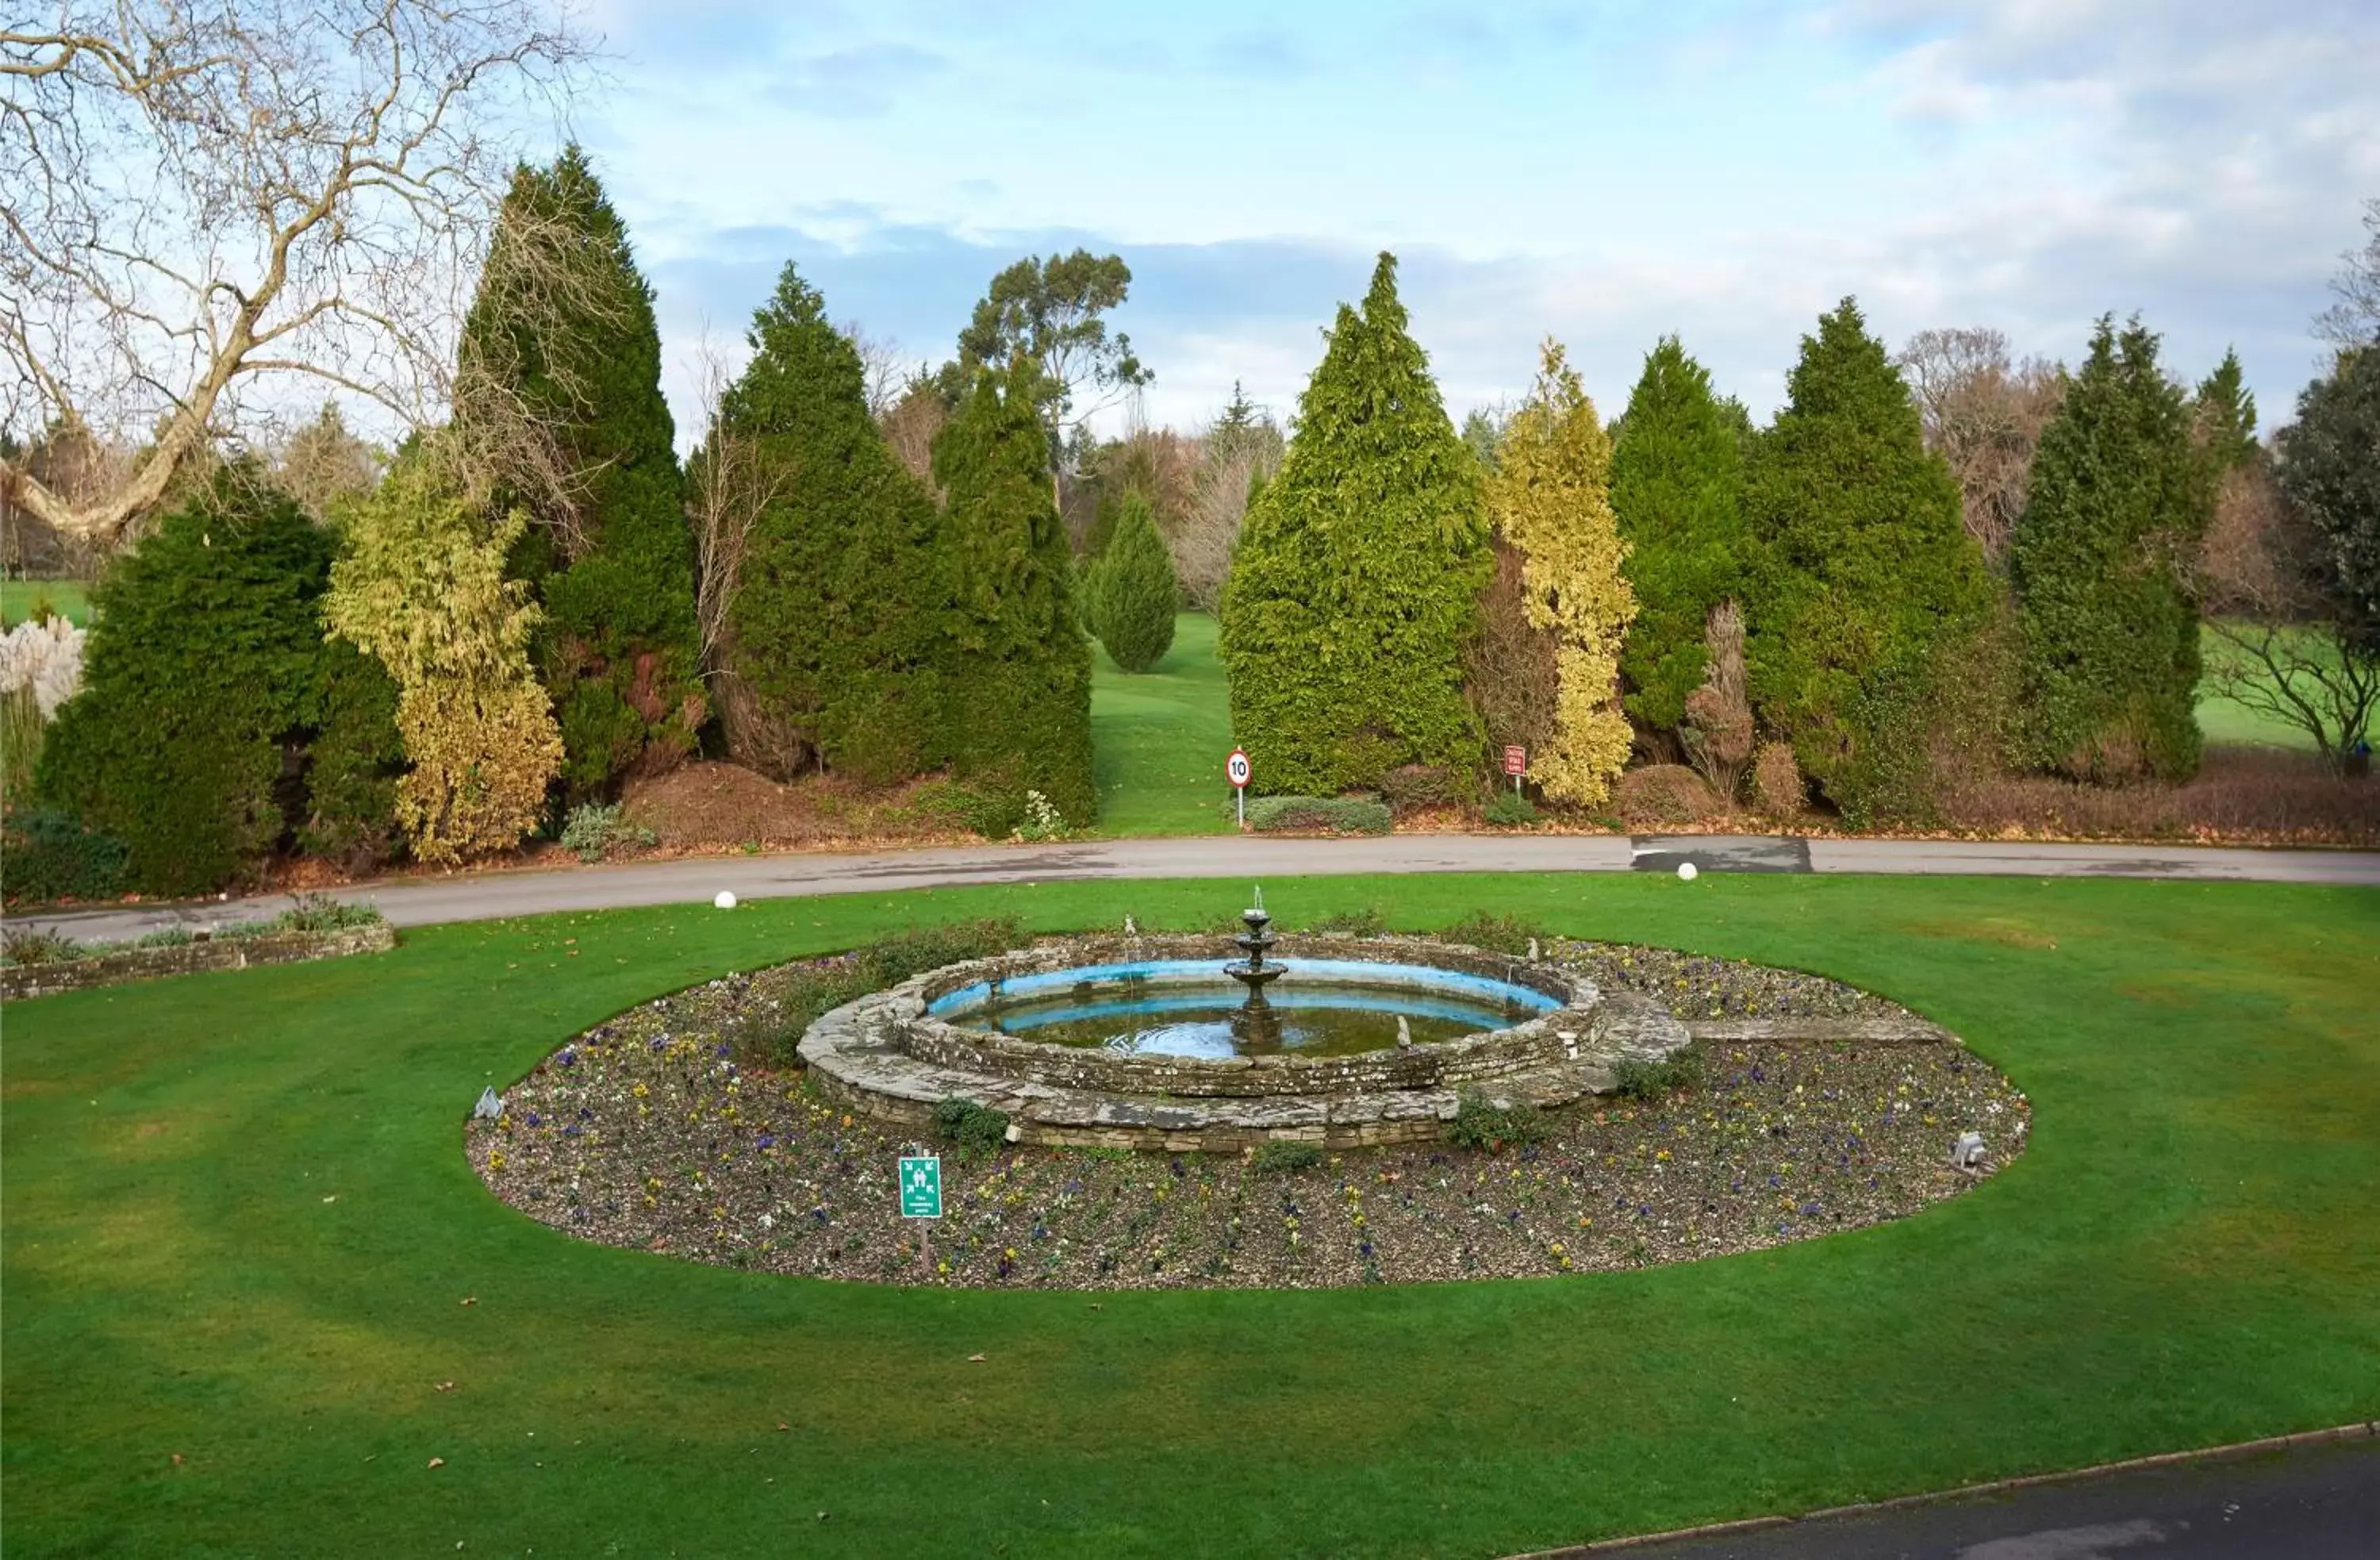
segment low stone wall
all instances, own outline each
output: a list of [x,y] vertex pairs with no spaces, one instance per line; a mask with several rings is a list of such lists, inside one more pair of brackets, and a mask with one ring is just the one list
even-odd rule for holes
[[933,998],[997,977],[1143,959],[1226,957],[1237,951],[1223,938],[1078,939],[929,972],[821,1015],[799,1046],[813,1086],[859,1114],[924,1128],[941,1100],[964,1096],[1011,1116],[1010,1140],[1033,1145],[1236,1152],[1268,1140],[1305,1141],[1334,1149],[1435,1140],[1456,1113],[1461,1090],[1477,1087],[1495,1103],[1562,1104],[1614,1087],[1614,1065],[1628,1058],[1657,1060],[1689,1043],[1686,1029],[1656,1000],[1634,993],[1608,993],[1553,967],[1415,939],[1281,939],[1279,955],[1425,964],[1524,983],[1565,1001],[1565,1007],[1510,1029],[1352,1057],[1196,1059],[1123,1056],[967,1030],[924,1013]]
[[178,945],[126,949],[80,959],[0,969],[0,998],[18,1000],[87,988],[200,971],[289,963],[393,949],[396,943],[395,929],[384,922],[328,932],[284,932],[251,937],[211,939]]
[[936,1066],[1111,1094],[1194,1098],[1305,1096],[1460,1086],[1577,1059],[1584,1046],[1600,1044],[1601,994],[1597,986],[1550,967],[1417,939],[1283,938],[1271,952],[1275,957],[1325,957],[1361,963],[1419,964],[1518,984],[1562,1001],[1563,1007],[1505,1028],[1439,1042],[1332,1057],[1274,1055],[1204,1058],[1126,1054],[1036,1042],[933,1017],[924,1009],[940,997],[969,986],[1081,966],[1175,959],[1230,958],[1238,953],[1227,938],[1091,939],[947,967],[888,993],[899,1008],[894,1032],[903,1051]]

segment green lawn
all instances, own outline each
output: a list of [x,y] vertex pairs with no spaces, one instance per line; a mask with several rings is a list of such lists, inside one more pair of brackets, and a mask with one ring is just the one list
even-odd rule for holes
[[[2312,737],[2301,727],[2283,722],[2213,692],[2209,683],[2202,682],[2196,713],[2203,734],[2209,743],[2262,744],[2312,752],[2316,748]],[[2212,667],[2219,658],[2239,654],[2210,628],[2201,627],[2202,663]]]
[[0,626],[12,626],[28,618],[33,606],[46,601],[50,607],[78,624],[87,625],[90,619],[86,586],[75,580],[42,580],[0,579]]
[[0,1120],[0,1337],[7,1370],[0,1487],[11,1554],[1479,1554],[1872,1496],[2380,1417],[2380,894],[2211,883],[1542,876],[1293,881],[1266,884],[1283,923],[1375,904],[1409,927],[1487,908],[1564,927],[1815,969],[1890,993],[1959,1030],[2033,1095],[2034,1146],[1990,1184],[1916,1219],[1776,1250],[1637,1273],[1527,1282],[1312,1293],[953,1294],[764,1277],[577,1243],[496,1203],[463,1164],[458,1122],[482,1084],[510,1080],[575,1030],[662,989],[925,920],[1012,910],[1039,927],[1210,923],[1242,884],[1066,884],[625,912],[412,932],[392,955],[186,979],[10,1005]]
[[1230,790],[1223,765],[1232,744],[1223,672],[1215,653],[1216,620],[1204,614],[1180,614],[1173,645],[1156,669],[1137,676],[1123,673],[1102,649],[1095,649],[1092,715],[1096,776],[1102,810],[1099,832],[1116,836],[1176,835],[1220,832],[1226,827]]

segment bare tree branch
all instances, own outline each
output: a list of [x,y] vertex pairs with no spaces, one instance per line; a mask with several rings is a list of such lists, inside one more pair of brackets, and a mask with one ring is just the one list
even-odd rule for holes
[[118,480],[79,495],[58,492],[21,461],[0,459],[0,499],[64,531],[106,542],[137,521],[213,439],[253,430],[287,401],[264,386],[271,374],[309,374],[419,427],[442,418],[453,396],[454,335],[514,156],[490,132],[521,106],[565,91],[586,55],[578,39],[532,0],[65,0],[55,27],[0,30],[0,429],[27,441],[43,429],[78,424],[146,450]]

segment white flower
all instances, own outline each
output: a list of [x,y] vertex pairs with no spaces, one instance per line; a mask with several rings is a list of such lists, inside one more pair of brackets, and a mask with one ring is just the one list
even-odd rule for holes
[[79,689],[86,632],[63,617],[51,617],[39,623],[26,622],[0,634],[0,694],[11,693],[30,686],[42,718],[46,721]]

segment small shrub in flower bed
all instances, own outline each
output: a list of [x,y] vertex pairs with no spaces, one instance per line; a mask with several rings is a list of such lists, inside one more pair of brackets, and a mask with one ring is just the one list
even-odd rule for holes
[[1252,1174],[1269,1176],[1287,1175],[1315,1168],[1321,1164],[1325,1157],[1323,1151],[1315,1144],[1290,1140],[1270,1140],[1257,1146],[1250,1155],[1248,1168]]
[[961,1148],[971,1157],[998,1151],[1004,1144],[1010,1121],[1005,1114],[964,1098],[954,1097],[942,1101],[935,1110],[936,1127],[944,1140]]
[[1616,1092],[1624,1099],[1653,1101],[1678,1091],[1698,1087],[1704,1079],[1701,1055],[1691,1047],[1657,1061],[1624,1059],[1613,1066]]
[[1246,821],[1253,831],[1381,835],[1390,833],[1392,822],[1390,808],[1383,802],[1363,798],[1273,796],[1250,799],[1246,804]]
[[[1649,1101],[1605,1100],[1541,1115],[1542,1140],[1491,1153],[1444,1144],[1318,1153],[1300,1168],[1285,1146],[1256,1156],[1141,1154],[1014,1147],[943,1161],[944,1217],[933,1233],[931,1274],[920,1274],[917,1226],[898,1217],[896,1160],[935,1134],[878,1126],[812,1093],[799,1074],[747,1066],[723,1035],[752,1006],[774,1002],[805,966],[722,981],[645,1005],[581,1035],[506,1091],[502,1117],[466,1124],[466,1153],[498,1196],[533,1217],[589,1239],[730,1266],[838,1279],[990,1288],[1317,1287],[1623,1269],[1760,1248],[1908,1215],[1974,1184],[1946,1163],[1961,1132],[1982,1134],[1992,1173],[2023,1148],[2028,1105],[2005,1079],[1956,1044],[1751,1044],[1706,1047],[1704,1079]],[[1820,981],[1804,1002],[1834,1000]],[[1628,950],[1644,969],[1652,950]]]
[[1456,1115],[1447,1130],[1448,1140],[1460,1147],[1496,1153],[1509,1147],[1523,1147],[1541,1141],[1548,1133],[1539,1110],[1524,1103],[1501,1107],[1492,1104],[1481,1090],[1465,1089],[1459,1096]]

